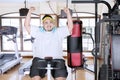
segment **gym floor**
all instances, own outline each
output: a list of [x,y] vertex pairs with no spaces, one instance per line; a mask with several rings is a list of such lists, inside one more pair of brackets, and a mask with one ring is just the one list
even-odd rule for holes
[[[5,73],[0,75],[0,80],[20,80],[19,76],[20,77],[18,74],[18,70],[20,67],[21,66],[26,62],[30,60],[32,58],[23,58],[22,62],[11,69],[9,70]],[[76,74],[77,75],[76,78],[76,80],[94,80],[94,73],[86,69],[80,68],[82,69],[77,69]],[[69,75],[68,76],[67,80],[75,80],[74,79],[75,77],[72,76],[71,75],[71,68],[68,68]],[[22,78],[22,80],[31,80],[29,76],[28,75],[24,75]],[[93,65],[93,60],[91,59],[90,58],[87,62],[88,65]],[[42,80],[47,80],[46,77]],[[72,78],[73,77],[73,79]]]

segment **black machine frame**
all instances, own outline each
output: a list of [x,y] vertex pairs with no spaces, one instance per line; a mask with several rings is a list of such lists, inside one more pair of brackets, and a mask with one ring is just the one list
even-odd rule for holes
[[98,4],[101,3],[105,4],[108,8],[108,13],[112,12],[111,11],[111,7],[109,3],[105,1],[101,0],[72,0],[72,3],[76,4],[81,3],[87,3],[92,4],[90,3],[95,4],[95,50],[94,48],[95,52],[95,61],[94,68],[95,80],[99,79],[98,78],[97,64],[97,57],[96,57],[98,54],[99,49],[100,37],[100,27],[98,25],[98,19],[97,21],[98,15]]
[[[118,64],[120,60],[119,59],[117,56],[119,56],[119,49],[116,49],[119,47],[118,43],[120,39],[120,33],[118,33],[120,30],[120,17],[119,10],[120,0],[115,0],[115,3],[113,7],[111,8],[110,4],[108,2],[99,0],[90,1],[88,0],[84,1],[78,0],[80,1],[72,1],[72,3],[94,3],[95,5],[95,65],[94,63],[95,69],[94,67],[95,73],[95,80],[120,80],[120,73],[119,66]],[[105,53],[104,51],[103,55],[104,55],[103,59],[103,63],[99,69],[99,73],[96,72],[98,72],[97,69],[97,53],[99,52],[100,38],[100,26],[98,26],[102,23],[102,24],[106,23],[105,24],[107,23],[108,24],[103,27],[108,27],[108,29],[106,29],[106,33],[104,35],[106,36],[107,34],[107,37],[104,42]],[[98,5],[98,3],[102,3],[106,5],[108,8],[108,13],[103,13],[103,20],[102,18],[99,22],[97,19]]]

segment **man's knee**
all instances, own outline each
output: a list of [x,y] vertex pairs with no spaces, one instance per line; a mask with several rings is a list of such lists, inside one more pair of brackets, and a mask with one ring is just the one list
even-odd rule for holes
[[32,80],[41,80],[41,77],[39,76],[36,76],[32,77]]
[[55,80],[66,80],[66,78],[62,77],[57,77],[59,78],[55,78]]

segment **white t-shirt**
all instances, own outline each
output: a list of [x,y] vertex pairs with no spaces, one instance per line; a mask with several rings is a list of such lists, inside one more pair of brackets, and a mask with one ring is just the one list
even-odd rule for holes
[[42,29],[44,28],[41,27],[31,26],[31,36],[35,38],[33,45],[33,51],[34,57],[44,58],[45,57],[53,57],[54,59],[57,58],[59,59],[63,58],[62,45],[62,43],[63,39],[69,35],[70,35],[70,33],[68,29],[68,27],[61,27],[57,28],[52,31],[48,32]]

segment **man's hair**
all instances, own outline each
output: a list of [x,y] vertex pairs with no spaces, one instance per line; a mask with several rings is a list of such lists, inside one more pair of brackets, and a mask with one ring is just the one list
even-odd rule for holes
[[47,17],[51,18],[52,19],[53,19],[51,15],[45,14],[45,16],[41,19],[43,20]]

